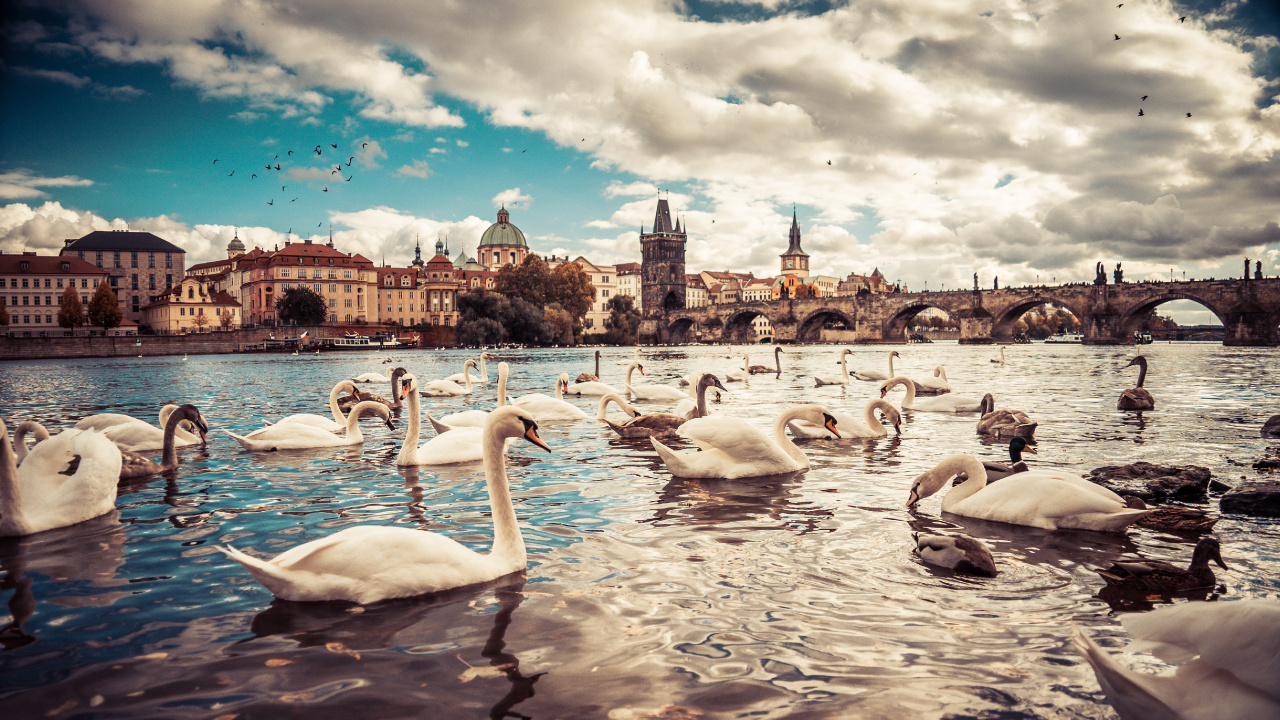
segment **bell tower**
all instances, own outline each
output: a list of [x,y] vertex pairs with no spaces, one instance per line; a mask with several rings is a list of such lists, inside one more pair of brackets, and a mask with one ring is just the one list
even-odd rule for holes
[[646,316],[660,315],[671,310],[685,309],[686,303],[685,247],[688,238],[678,221],[673,225],[667,200],[659,198],[652,232],[646,234],[641,227],[640,241],[642,246],[641,280],[642,308]]
[[796,275],[802,278],[809,277],[809,256],[801,247],[801,236],[796,215],[793,208],[793,221],[790,229],[789,240],[789,247],[780,257],[780,271],[782,275]]

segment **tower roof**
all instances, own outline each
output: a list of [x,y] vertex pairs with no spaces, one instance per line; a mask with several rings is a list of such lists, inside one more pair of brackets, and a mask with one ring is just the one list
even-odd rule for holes
[[238,235],[238,228],[234,232],[233,240],[228,243],[227,249],[228,253],[237,252],[243,253],[246,248],[242,241],[239,240]]
[[491,246],[510,246],[527,247],[527,243],[524,235],[520,229],[509,222],[509,214],[503,205],[497,215],[497,222],[490,226],[482,235],[478,247]]
[[791,256],[803,256],[808,257],[808,255],[801,247],[801,236],[795,211],[793,209],[793,221],[790,230],[789,241],[789,245],[786,251],[782,255],[782,257]]
[[676,232],[671,219],[668,203],[666,199],[659,199],[657,205],[652,233],[665,233]]

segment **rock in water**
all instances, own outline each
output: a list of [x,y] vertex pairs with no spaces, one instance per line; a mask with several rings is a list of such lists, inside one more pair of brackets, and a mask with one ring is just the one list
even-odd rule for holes
[[1259,434],[1263,437],[1276,438],[1280,438],[1280,415],[1274,415],[1267,420],[1263,425]]
[[1139,462],[1130,465],[1100,467],[1089,472],[1088,479],[1119,494],[1136,496],[1147,502],[1162,502],[1169,499],[1190,500],[1202,500],[1206,498],[1212,474],[1208,468],[1197,466],[1160,466],[1145,462]]
[[1280,477],[1267,476],[1258,478],[1241,480],[1233,489],[1222,496],[1220,503],[1221,512],[1233,513],[1272,517],[1280,517]]

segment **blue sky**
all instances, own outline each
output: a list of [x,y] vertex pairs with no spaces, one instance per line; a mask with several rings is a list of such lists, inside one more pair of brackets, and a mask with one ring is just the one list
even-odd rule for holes
[[815,271],[839,276],[878,268],[915,288],[966,285],[973,272],[1004,283],[1089,279],[1095,261],[1124,262],[1127,278],[1235,275],[1244,256],[1259,258],[1272,276],[1280,259],[1280,24],[1273,3],[1067,2],[872,0],[857,3],[619,0],[615,2],[355,3],[321,0],[263,5],[220,0],[110,2],[89,0],[25,3],[6,4],[0,90],[0,250],[54,250],[67,238],[109,226],[148,229],[187,248],[194,262],[219,257],[232,233],[269,248],[287,237],[327,237],[331,223],[338,247],[401,265],[411,257],[414,236],[470,251],[504,201],[536,251],[586,255],[601,262],[639,260],[636,234],[661,190],[690,226],[689,268],[773,273],[795,205]]

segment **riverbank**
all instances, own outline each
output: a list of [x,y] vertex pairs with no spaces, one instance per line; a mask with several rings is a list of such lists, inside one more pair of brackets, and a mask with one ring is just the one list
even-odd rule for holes
[[272,338],[297,337],[304,332],[309,332],[308,342],[334,336],[330,327],[289,327],[285,328],[257,328],[182,335],[65,337],[24,338],[0,337],[0,361],[9,360],[184,355],[219,354],[250,351],[253,346],[261,347],[264,341]]

